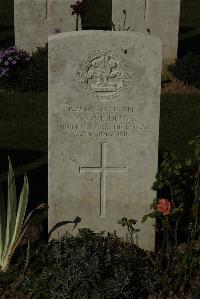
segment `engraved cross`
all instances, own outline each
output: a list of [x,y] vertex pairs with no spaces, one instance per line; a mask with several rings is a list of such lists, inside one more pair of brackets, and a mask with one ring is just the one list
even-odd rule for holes
[[126,166],[122,167],[107,167],[107,157],[106,153],[107,147],[106,148],[107,143],[101,143],[101,154],[100,167],[79,167],[79,172],[82,173],[100,173],[100,212],[99,216],[101,217],[105,217],[106,203],[106,174],[109,173],[125,173],[127,172],[127,168]]

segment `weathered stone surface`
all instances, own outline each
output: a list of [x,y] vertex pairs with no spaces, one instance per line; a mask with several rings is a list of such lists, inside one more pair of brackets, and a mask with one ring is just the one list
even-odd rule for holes
[[116,26],[116,30],[118,30],[120,24],[122,28],[124,17],[123,10],[125,9],[127,13],[126,26],[137,32],[141,32],[149,34],[146,29],[149,29],[151,35],[158,36],[160,37],[163,43],[163,58],[164,62],[170,62],[174,60],[177,56],[178,40],[179,24],[180,8],[180,0],[113,0],[112,9],[112,14],[113,22]]
[[[46,0],[47,2],[47,9],[48,21],[49,35],[53,34],[55,31],[55,29],[60,29],[62,33],[63,32],[68,31],[75,31],[76,29],[76,16],[72,14],[72,10],[71,5],[75,3],[75,0]],[[81,27],[80,21],[79,20],[79,30]],[[46,42],[48,38],[46,35]]]
[[[76,16],[72,16],[72,8],[70,7],[76,0],[33,0],[29,1],[25,0],[14,0],[15,34],[15,42],[16,46],[27,51],[35,50],[38,46],[42,46],[46,43],[48,39],[48,35],[50,35],[57,31],[65,32],[66,31],[74,31],[76,28]],[[80,28],[80,21],[79,23],[79,30]]]
[[[83,29],[111,29],[111,18],[110,14],[112,14],[113,23],[116,25],[115,30],[124,30],[123,26],[124,18],[123,10],[125,9],[127,13],[126,25],[125,28],[129,27],[136,32],[146,33],[149,28],[151,35],[159,36],[163,42],[163,60],[167,62],[173,61],[177,56],[179,22],[180,6],[180,0],[113,0],[111,4],[111,0],[84,0],[84,4],[87,8],[83,22]],[[48,36],[56,31],[67,32],[76,30],[76,16],[72,16],[71,4],[75,3],[75,0],[34,0],[30,1],[24,0],[14,0],[15,6],[15,36],[16,46],[25,50],[31,51],[47,42]],[[79,20],[79,29],[81,29],[81,23]],[[102,2],[102,6],[100,6],[99,2]]]
[[[118,235],[126,238],[126,230],[116,223],[122,217],[138,219],[141,230],[139,234],[139,245],[145,249],[154,250],[154,228],[151,222],[141,225],[141,220],[155,195],[151,188],[157,169],[159,123],[161,56],[161,41],[157,38],[136,33],[92,31],[81,31],[54,35],[49,38],[49,230],[58,222],[65,221],[72,221],[78,216],[81,220],[77,227],[88,227],[96,231],[117,231]],[[62,226],[53,233],[51,237],[56,237],[58,232],[62,233],[67,229],[71,230],[74,225]],[[76,227],[73,232],[78,232]]]
[[30,51],[34,49],[38,46],[43,45],[47,40],[48,30],[47,23],[46,18],[47,20],[46,11],[46,0],[36,0],[32,1],[20,0],[14,0],[14,12],[15,34],[15,44],[18,48],[23,49],[27,51]]
[[[72,14],[72,10],[71,5],[75,3],[75,0],[33,0],[29,1],[25,0],[14,0],[15,24],[15,43],[18,48],[23,49],[29,52],[34,50],[39,46],[44,45],[48,39],[48,35],[56,34],[58,32],[76,31],[76,16]],[[81,20],[79,16],[78,28],[80,31],[83,25],[83,29],[92,29],[112,30],[112,0],[98,0],[94,1],[88,0],[84,2],[85,12],[81,25]]]

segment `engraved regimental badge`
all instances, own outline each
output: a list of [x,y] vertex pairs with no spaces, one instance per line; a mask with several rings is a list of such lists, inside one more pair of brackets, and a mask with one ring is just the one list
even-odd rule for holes
[[100,100],[113,100],[121,96],[129,87],[132,82],[133,76],[132,70],[125,58],[121,55],[112,50],[97,50],[92,52],[81,62],[80,67],[77,73],[78,77],[78,81],[82,89],[98,98]]

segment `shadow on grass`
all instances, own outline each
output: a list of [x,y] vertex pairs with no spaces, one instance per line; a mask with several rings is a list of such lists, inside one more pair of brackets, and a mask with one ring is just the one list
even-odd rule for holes
[[9,30],[13,30],[13,26],[5,25],[0,25],[0,32],[9,31]]
[[167,151],[175,153],[179,159],[183,159],[191,156],[192,150],[191,146],[188,145],[188,142],[193,139],[200,134],[200,98],[198,94],[196,95],[173,94],[163,94],[161,97],[160,124],[159,152],[162,153]]
[[42,158],[40,157],[44,156],[44,153],[37,151],[33,151],[9,149],[0,149],[0,174],[6,172],[8,169],[8,156],[9,156],[13,165],[13,168],[31,163],[37,159]]
[[179,40],[179,45],[178,56],[180,57],[185,56],[188,52],[192,52],[198,54],[199,54],[200,46],[200,1],[196,0],[182,0],[181,2],[180,13],[180,19]]

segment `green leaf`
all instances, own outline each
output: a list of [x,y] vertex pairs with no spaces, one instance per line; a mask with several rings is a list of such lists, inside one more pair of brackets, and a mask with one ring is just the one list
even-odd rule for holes
[[147,220],[149,216],[148,215],[144,215],[142,219],[142,223],[143,223]]
[[29,186],[27,176],[24,176],[24,182],[20,196],[16,219],[14,232],[12,236],[12,239],[10,245],[4,253],[4,265],[5,269],[7,268],[10,258],[12,255],[13,254],[12,249],[14,245],[17,241],[21,231],[24,220],[28,199],[29,191]]
[[4,248],[5,239],[6,225],[6,214],[5,201],[2,188],[2,186],[0,183],[0,260],[1,260]]
[[183,212],[183,209],[181,208],[175,208],[171,211],[171,215],[175,215],[174,214]]
[[13,234],[14,233],[16,218],[17,205],[16,194],[16,189],[14,173],[13,169],[12,164],[9,157],[8,158],[9,163],[8,180],[8,193],[7,212],[7,216],[6,233],[5,244],[3,256],[5,256],[8,249],[11,243]]
[[192,164],[192,160],[190,159],[186,159],[185,164],[187,165],[185,166],[190,166]]
[[151,212],[153,213],[148,214],[148,217],[153,218],[157,218],[157,216],[160,216],[159,213],[155,212]]
[[29,188],[28,179],[26,175],[24,177],[24,182],[22,190],[20,196],[18,208],[15,227],[12,243],[11,246],[12,246],[14,242],[15,242],[19,235],[23,224],[24,219],[27,206],[29,193]]

